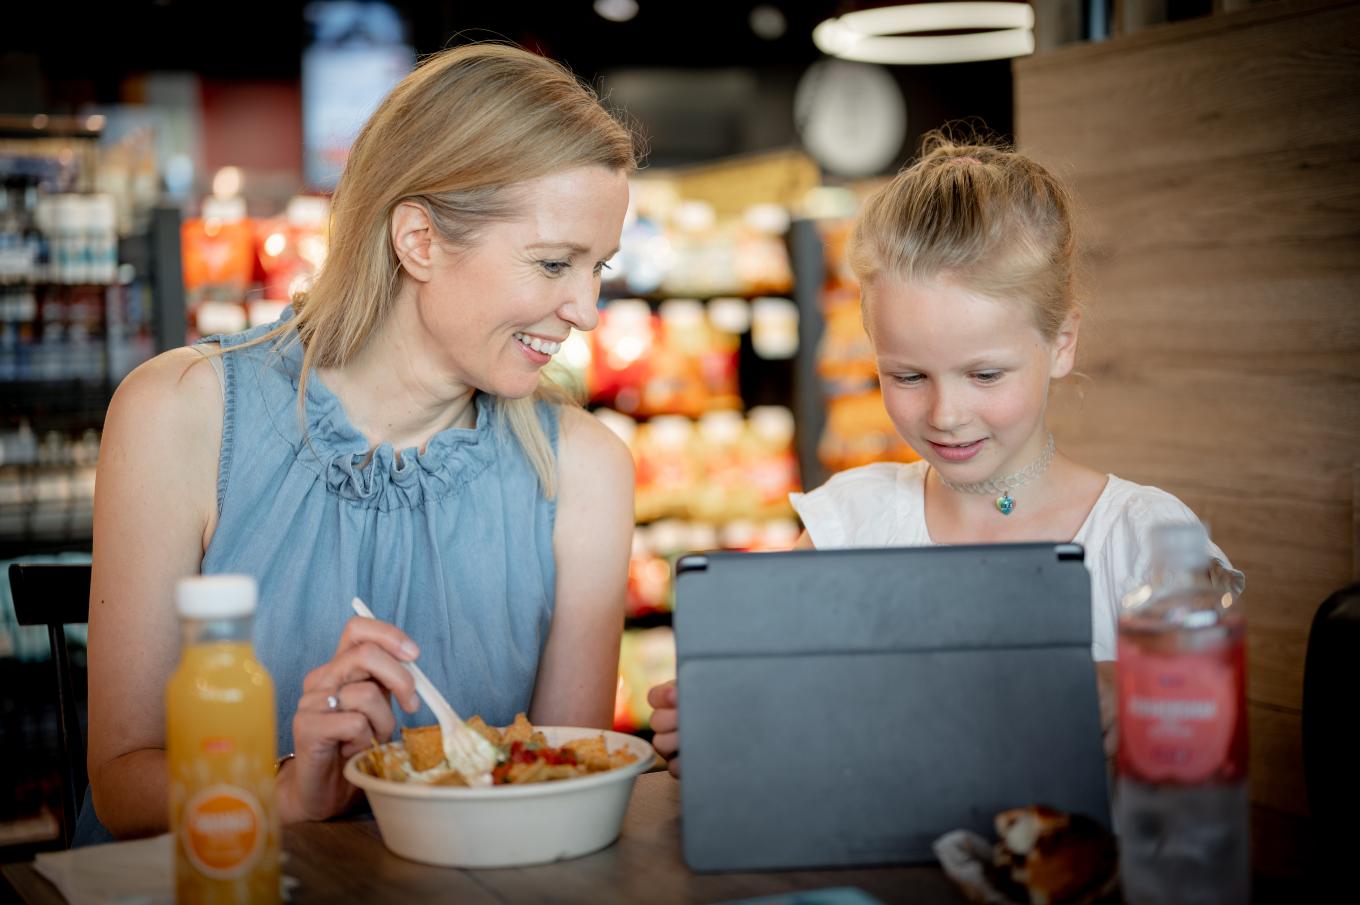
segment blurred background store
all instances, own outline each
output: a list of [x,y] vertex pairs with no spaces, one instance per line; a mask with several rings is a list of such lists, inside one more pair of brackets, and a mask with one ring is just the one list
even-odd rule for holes
[[[1016,89],[1011,58],[1072,44],[1092,44],[1157,25],[1227,13],[1249,2],[1069,0],[1005,4],[1036,24],[1010,29],[1022,43],[981,59],[885,64],[840,58],[834,33],[814,43],[814,28],[835,17],[892,3],[610,0],[531,3],[116,0],[97,4],[11,4],[0,16],[0,545],[0,560],[89,557],[94,470],[104,410],[121,377],[155,353],[201,336],[271,321],[325,261],[328,200],[355,131],[385,92],[423,55],[468,40],[505,38],[565,63],[638,126],[649,144],[619,253],[602,289],[600,329],[573,337],[559,357],[561,369],[601,419],[629,443],[637,463],[637,521],[616,714],[618,728],[647,732],[646,688],[674,674],[669,582],[675,557],[690,550],[786,550],[800,533],[786,496],[856,464],[914,458],[886,421],[843,252],[847,225],[864,195],[911,157],[925,132],[953,122],[1013,141]],[[46,686],[46,634],[15,626],[0,588],[0,713],[6,774],[25,778],[12,793],[0,789],[0,844],[43,844],[55,834],[47,754],[56,743],[56,713],[16,690]],[[931,25],[928,36],[949,38],[974,30],[944,23]]]

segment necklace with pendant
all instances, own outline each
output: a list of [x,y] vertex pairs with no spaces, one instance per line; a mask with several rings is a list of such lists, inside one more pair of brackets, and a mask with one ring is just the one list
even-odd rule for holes
[[953,491],[974,494],[1002,494],[995,499],[996,509],[1004,516],[1009,516],[1015,510],[1016,502],[1010,491],[1023,485],[1042,475],[1050,465],[1055,455],[1055,440],[1050,432],[1044,449],[1039,458],[1024,468],[1008,476],[975,483],[955,483],[939,476],[942,485]]

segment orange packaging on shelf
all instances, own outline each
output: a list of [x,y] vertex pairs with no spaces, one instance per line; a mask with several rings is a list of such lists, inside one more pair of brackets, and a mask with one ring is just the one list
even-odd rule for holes
[[636,468],[636,516],[638,521],[649,521],[670,516],[682,516],[688,514],[690,502],[698,477],[693,446],[693,423],[679,416],[659,416],[639,426],[634,449]]
[[748,417],[743,444],[745,452],[745,483],[751,488],[754,497],[752,514],[764,518],[792,515],[792,508],[787,495],[801,489],[794,443],[795,422],[792,412],[781,406],[760,406],[752,409]]
[[237,291],[237,302],[256,278],[256,257],[254,253],[254,223],[245,216],[245,204],[230,204],[208,198],[203,205],[204,215],[186,219],[180,230],[180,244],[184,261],[184,287],[189,294],[210,287]]
[[835,305],[827,307],[824,313],[825,324],[822,338],[818,349],[816,367],[819,375],[825,384],[824,393],[832,397],[848,394],[858,394],[877,387],[878,381],[877,370],[871,344],[863,326],[857,292]]
[[709,332],[702,305],[694,299],[670,299],[660,306],[660,329],[649,363],[649,372],[643,385],[641,413],[651,415],[676,414],[696,419],[707,409],[709,400],[708,391],[700,363],[702,355],[709,345]]
[[667,559],[654,551],[650,539],[651,531],[645,526],[639,526],[635,531],[629,566],[627,589],[626,616],[632,617],[667,611],[671,607],[669,602],[671,566]]
[[608,303],[602,310],[598,327],[590,334],[591,350],[588,385],[591,401],[611,406],[627,415],[638,415],[642,405],[642,389],[647,380],[657,332],[650,307],[645,301],[637,299],[622,299]]
[[750,303],[743,298],[719,297],[708,300],[706,314],[709,330],[709,343],[701,355],[700,366],[709,395],[709,410],[741,409],[743,405],[740,392],[739,361],[741,335],[749,331],[752,317]]
[[328,199],[318,196],[298,196],[289,201],[285,216],[259,222],[256,229],[257,254],[264,274],[264,298],[275,300],[291,300],[296,293],[308,291],[314,277],[324,262],[327,251],[326,219],[329,211]]
[[748,463],[742,441],[745,430],[744,420],[739,412],[712,412],[700,419],[694,446],[702,477],[690,497],[689,510],[694,517],[718,521],[751,516],[757,507],[757,496],[749,480]]
[[832,471],[840,471],[879,461],[915,461],[919,457],[898,435],[883,405],[879,392],[875,389],[864,393],[833,398],[828,403],[826,423],[818,448],[819,459]]
[[743,228],[736,236],[736,269],[740,291],[747,295],[782,294],[792,291],[794,280],[786,244],[783,236]]

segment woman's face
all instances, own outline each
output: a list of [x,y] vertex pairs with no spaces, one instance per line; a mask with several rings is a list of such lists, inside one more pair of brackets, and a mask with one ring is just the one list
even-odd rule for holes
[[514,189],[519,212],[511,219],[485,228],[470,248],[433,247],[430,278],[419,285],[417,311],[452,379],[496,396],[518,398],[530,395],[538,385],[540,369],[549,362],[573,329],[590,330],[596,326],[600,276],[605,263],[617,250],[628,201],[628,184],[626,174],[590,165],[518,184]]
[[958,483],[978,482],[1011,474],[1038,458],[1046,441],[1045,411],[1049,381],[1071,372],[1076,344],[1076,318],[1051,343],[1038,331],[1027,302],[1000,302],[974,293],[947,278],[920,285],[882,274],[866,284],[863,295],[866,326],[874,347],[885,406],[901,437],[946,479]]

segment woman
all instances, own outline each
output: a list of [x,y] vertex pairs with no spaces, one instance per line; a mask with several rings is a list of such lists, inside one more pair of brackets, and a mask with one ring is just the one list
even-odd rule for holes
[[[280,754],[277,798],[283,822],[326,818],[347,808],[356,793],[340,776],[344,759],[397,727],[391,696],[410,714],[403,723],[430,723],[399,660],[415,658],[461,714],[507,723],[521,709],[535,722],[587,726],[610,725],[632,518],[632,462],[622,443],[553,388],[542,372],[571,330],[595,327],[600,271],[617,248],[634,160],[632,136],[561,66],[516,48],[478,44],[431,56],[390,93],[358,136],[334,198],[329,258],[312,288],[277,324],[157,356],[123,381],[107,415],[97,481],[90,628],[90,778],[77,841],[161,833],[168,823],[163,689],[179,655],[172,591],[176,579],[194,573],[246,572],[260,581],[254,648],[275,681]],[[351,618],[348,602],[357,594],[374,610],[377,621]]]

